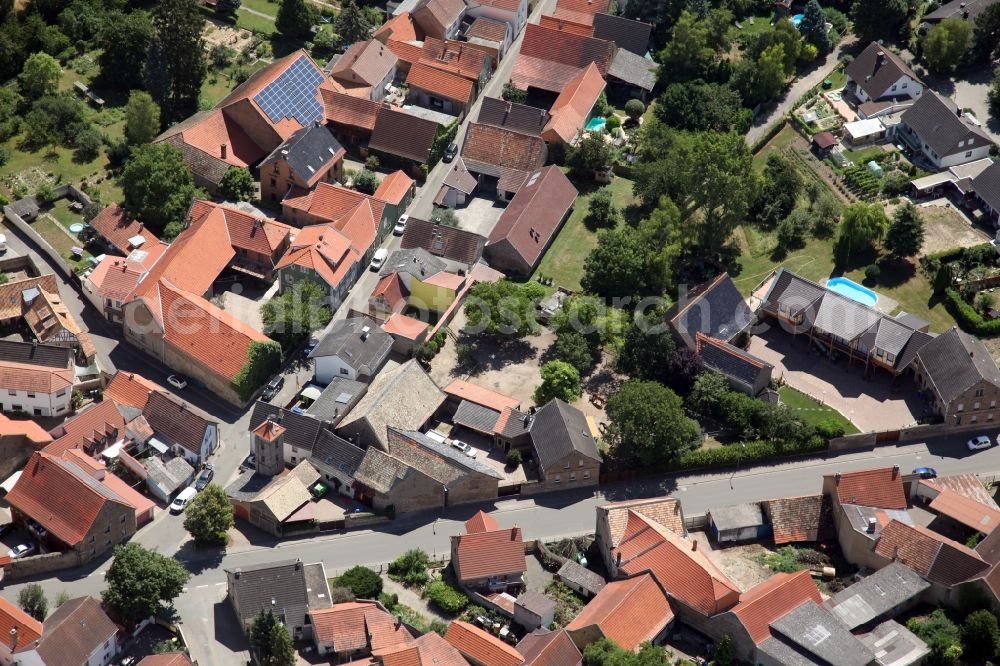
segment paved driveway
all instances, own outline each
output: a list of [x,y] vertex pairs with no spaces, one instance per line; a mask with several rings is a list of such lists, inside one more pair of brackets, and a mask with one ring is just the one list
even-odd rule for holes
[[839,411],[863,432],[891,429],[915,424],[923,407],[911,382],[903,378],[892,388],[887,373],[878,372],[873,379],[863,379],[863,365],[857,362],[849,367],[844,357],[838,362],[829,361],[824,355],[810,349],[805,335],[795,337],[781,330],[773,329],[752,338],[749,352],[774,365],[774,377],[783,379],[788,384]]
[[460,228],[488,237],[505,209],[503,205],[491,199],[480,197],[473,197],[466,206],[455,210],[459,223]]
[[940,94],[950,98],[959,108],[971,110],[983,127],[995,140],[1000,141],[1000,122],[992,118],[989,109],[988,94],[990,90],[993,76],[992,72],[985,68],[974,68],[959,73],[955,78],[949,79],[928,75],[926,79],[931,87]]

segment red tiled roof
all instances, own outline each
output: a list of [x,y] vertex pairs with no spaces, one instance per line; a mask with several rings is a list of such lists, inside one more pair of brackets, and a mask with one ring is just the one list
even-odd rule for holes
[[527,569],[521,530],[516,528],[460,535],[451,538],[457,541],[457,560],[453,562],[460,582],[499,575],[522,573]]
[[192,662],[185,654],[178,652],[147,656],[138,663],[137,666],[192,666]]
[[788,543],[806,541],[816,541],[829,520],[829,512],[826,497],[820,494],[808,496],[775,499],[767,501],[767,510],[772,523],[775,544],[780,545]]
[[608,526],[607,531],[610,537],[609,547],[613,548],[618,546],[625,537],[631,513],[638,514],[647,521],[651,521],[682,536],[686,535],[683,512],[680,501],[672,497],[660,497],[620,501],[598,506],[598,519],[606,521]]
[[469,123],[467,133],[462,149],[462,157],[468,166],[473,167],[475,162],[518,170],[525,172],[540,169],[544,164],[547,153],[544,141],[540,137],[523,134],[508,129],[477,123]]
[[977,531],[988,534],[1000,524],[1000,510],[981,503],[963,496],[954,491],[946,489],[940,492],[929,505],[932,510],[949,517]]
[[470,666],[457,650],[435,632],[429,632],[417,638],[412,644],[398,645],[379,652],[378,656],[382,662],[383,666]]
[[360,257],[358,253],[352,246],[350,240],[332,225],[312,225],[299,230],[289,249],[275,267],[279,269],[292,265],[296,265],[313,271],[333,288],[337,287]]
[[515,62],[510,81],[517,87],[526,90],[529,86],[558,93],[584,68],[592,62],[596,65],[602,77],[606,76],[615,52],[615,43],[558,30],[544,28],[536,24],[528,23],[525,27],[520,51]]
[[559,30],[586,37],[592,37],[594,31],[592,23],[578,23],[567,18],[560,18],[556,16],[548,15],[542,15],[539,21],[539,25],[548,29]]
[[374,127],[375,121],[381,105],[377,102],[352,96],[333,88],[329,81],[320,86],[320,92],[324,107],[324,115],[327,122],[370,130]]
[[512,13],[517,13],[521,7],[521,0],[475,0],[475,5],[481,7],[494,7],[498,9]]
[[142,376],[135,373],[119,371],[115,373],[104,392],[105,398],[113,400],[117,403],[134,407],[141,410],[145,407],[151,391],[160,391],[160,387]]
[[796,573],[778,573],[747,591],[732,611],[745,628],[750,637],[756,645],[771,637],[770,624],[810,600],[820,605],[822,599],[809,571],[803,571]]
[[952,586],[966,581],[983,573],[990,566],[976,551],[921,526],[914,526],[892,519],[882,530],[874,549],[875,553],[889,560],[898,560],[931,581],[947,586]]
[[350,602],[336,604],[329,608],[312,610],[308,613],[312,621],[314,633],[318,641],[333,643],[336,652],[354,652],[368,647],[368,638],[365,618],[366,612],[372,609],[378,610],[374,602]]
[[970,499],[994,508],[998,508],[996,503],[976,474],[972,473],[961,474],[937,477],[933,479],[921,479],[919,484],[939,492],[947,489]]
[[373,39],[354,43],[341,56],[329,71],[330,76],[343,85],[350,87],[363,87],[370,92],[371,87],[380,83],[396,65],[397,57],[380,41]]
[[385,202],[352,190],[328,183],[319,183],[313,191],[306,191],[299,188],[293,188],[281,204],[288,209],[305,211],[311,216],[331,223],[336,229],[350,240],[353,248],[363,257],[376,238],[376,228],[382,218]]
[[413,642],[413,638],[405,627],[396,618],[381,610],[373,607],[365,611],[365,620],[370,639],[371,649],[377,651],[401,645],[406,645]]
[[409,317],[398,312],[393,312],[384,323],[382,328],[391,335],[404,338],[408,340],[418,341],[428,330],[428,324],[415,318]]
[[113,256],[106,256],[90,273],[87,278],[93,285],[96,292],[103,300],[108,298],[122,302],[127,301],[138,285],[142,277],[147,271],[143,265],[121,257]]
[[496,520],[488,514],[480,510],[468,520],[465,523],[465,530],[467,534],[482,532],[496,531],[500,529]]
[[147,244],[151,245],[158,242],[158,238],[141,224],[137,220],[131,219],[117,203],[111,203],[93,218],[90,223],[92,228],[96,231],[123,254],[127,255],[134,248],[128,241],[133,237],[142,236]]
[[174,137],[180,138],[181,143],[225,165],[246,168],[262,159],[269,152],[256,144],[233,117],[221,109],[214,109],[195,119],[194,117],[163,133],[157,140],[164,140]]
[[[422,0],[412,12],[416,21],[426,29],[442,32],[454,23],[464,12],[466,8],[464,0]],[[431,28],[426,24],[431,23]]]
[[216,224],[225,229],[228,234],[230,244],[233,248],[249,250],[264,255],[271,255],[278,249],[293,230],[290,226],[265,217],[260,218],[228,206],[197,199],[192,205],[190,216],[192,225],[204,219],[214,217],[218,218],[205,223]]
[[498,411],[503,411],[504,407],[517,408],[520,404],[518,400],[493,390],[479,386],[462,379],[455,379],[443,389],[446,394],[464,400]]
[[16,484],[7,496],[8,503],[15,509],[38,522],[55,537],[69,546],[76,546],[86,537],[98,515],[108,501],[112,501],[63,467],[66,463],[44,452],[35,452],[29,460]]
[[[407,298],[405,292],[405,287],[398,273],[392,273],[380,279],[369,298],[370,302],[377,302],[383,307],[391,311],[396,312],[401,311],[405,306],[407,302]],[[397,322],[397,326],[402,322]]]
[[12,638],[12,633],[16,628],[17,634],[17,645],[14,652],[20,652],[29,647],[41,637],[43,628],[41,623],[7,600],[0,597],[0,635],[2,635],[5,646],[9,646],[9,642]]
[[602,636],[609,638],[623,649],[637,651],[643,642],[652,640],[658,636],[674,618],[667,596],[654,577],[645,573],[634,577],[609,583],[587,604],[576,618],[565,629],[570,634],[585,631],[595,625]]
[[398,170],[384,177],[372,197],[378,200],[396,205],[400,203],[413,186],[415,181],[404,173],[402,170]]
[[[45,449],[45,453],[57,456],[69,448],[86,448],[99,439],[105,439],[115,432],[117,437],[123,437],[126,423],[113,400],[106,400],[88,407],[51,432],[56,440]],[[111,440],[107,445],[114,444]]]
[[7,437],[19,436],[27,438],[34,446],[39,447],[49,444],[53,441],[52,436],[37,423],[31,420],[13,420],[0,412],[0,436],[9,436]]
[[502,43],[506,37],[509,23],[494,20],[484,17],[478,17],[473,22],[465,35],[467,39],[478,38],[498,43]]
[[257,428],[253,430],[253,434],[266,441],[273,441],[286,431],[286,429],[278,423],[269,419],[266,419],[260,423]]
[[388,48],[395,54],[400,61],[407,63],[411,65],[420,61],[423,55],[423,51],[422,47],[403,41],[399,41],[394,39],[390,39],[387,44]]
[[662,537],[657,529],[653,528],[649,520],[645,517],[631,510],[627,514],[627,520],[623,534],[617,546],[612,549],[612,554],[616,560],[620,557],[620,563],[625,564],[656,546],[662,541]]
[[842,504],[853,504],[878,508],[902,510],[908,508],[903,486],[902,475],[897,468],[884,468],[845,473],[833,477],[838,501]]
[[74,371],[70,369],[62,369],[5,361],[0,361],[0,388],[50,394],[73,387]]
[[463,621],[455,620],[449,625],[444,637],[446,641],[454,647],[468,660],[473,661],[482,666],[518,666],[524,661],[522,655],[513,647],[480,629]]
[[406,80],[408,86],[426,91],[434,95],[468,104],[472,96],[473,88],[473,82],[461,76],[444,71],[423,62],[419,62],[412,65]]
[[574,78],[558,96],[550,110],[550,118],[542,134],[543,138],[550,141],[557,138],[568,144],[573,142],[583,128],[606,84],[596,66],[592,62]]
[[610,6],[610,0],[557,0],[555,15],[558,17],[563,16],[581,23],[592,25],[594,15],[600,13],[607,13]]
[[385,43],[390,40],[406,42],[413,41],[422,41],[425,37],[423,30],[416,24],[410,12],[402,12],[402,13],[389,19],[376,30],[374,34],[374,38]]
[[473,82],[478,82],[484,68],[484,63],[487,54],[482,50],[466,46],[463,42],[453,41],[444,41],[429,36],[424,42],[421,62],[437,69],[461,76]]
[[582,662],[582,657],[579,650],[567,632],[563,629],[555,632],[539,633],[535,632],[525,635],[517,645],[518,651],[524,656],[526,666],[579,666]]

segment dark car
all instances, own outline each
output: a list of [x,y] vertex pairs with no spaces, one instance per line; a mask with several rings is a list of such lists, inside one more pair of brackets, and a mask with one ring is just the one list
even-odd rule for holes
[[446,149],[442,158],[445,163],[449,163],[456,157],[458,150],[457,144],[451,143]]
[[937,477],[937,473],[935,469],[927,467],[918,467],[911,472],[911,473],[919,475],[921,479],[933,479]]
[[196,481],[195,486],[196,490],[200,492],[200,491],[204,490],[214,477],[214,469],[210,466],[206,466],[206,468],[201,472]]
[[319,339],[316,337],[311,337],[308,341],[303,351],[303,356],[308,357],[319,343]]
[[266,386],[261,396],[263,400],[268,401],[272,400],[282,388],[284,383],[284,378],[281,374],[271,380]]

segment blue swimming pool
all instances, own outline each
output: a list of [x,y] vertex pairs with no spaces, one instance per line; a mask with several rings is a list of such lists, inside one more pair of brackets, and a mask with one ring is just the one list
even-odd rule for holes
[[804,17],[804,14],[796,14],[790,18],[792,25],[798,28],[800,24]]
[[874,307],[878,299],[878,295],[873,291],[849,279],[840,277],[829,279],[825,286],[830,290],[870,307]]
[[606,124],[606,118],[597,116],[593,118],[587,123],[586,128],[587,131],[596,132],[603,132],[605,128]]

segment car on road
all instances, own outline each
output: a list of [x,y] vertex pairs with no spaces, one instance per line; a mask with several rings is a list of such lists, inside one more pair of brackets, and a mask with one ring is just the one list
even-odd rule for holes
[[449,163],[454,160],[458,152],[458,148],[456,143],[451,143],[446,149],[442,158],[445,163]]
[[926,467],[919,467],[914,469],[912,473],[920,476],[921,479],[935,479],[938,475],[936,470],[932,468]]
[[319,343],[319,337],[310,337],[305,346],[302,354],[306,357],[310,355]]
[[187,380],[181,375],[177,374],[173,374],[167,377],[167,381],[170,385],[179,390],[183,389],[187,387]]
[[210,464],[206,464],[205,468],[201,472],[198,477],[195,484],[196,491],[201,492],[211,482],[214,477],[214,469]]
[[463,452],[467,456],[471,458],[475,458],[478,452],[477,450],[466,443],[459,440],[452,440],[451,446]]
[[283,386],[284,382],[284,377],[281,375],[277,375],[269,381],[262,393],[262,399],[269,402],[276,396]]
[[31,555],[36,551],[36,546],[32,543],[27,544],[21,544],[8,551],[8,556],[12,559],[17,559]]
[[968,441],[967,443],[967,447],[970,451],[974,451],[991,448],[992,443],[989,437],[984,435],[980,435],[975,438]]
[[374,254],[369,267],[371,271],[377,271],[381,268],[388,256],[388,250],[384,248],[379,248]]
[[403,213],[399,218],[393,229],[393,234],[398,236],[403,234],[405,230],[408,219],[408,215]]
[[189,486],[180,492],[170,505],[169,508],[170,513],[175,514],[181,513],[196,495],[197,491],[195,487]]

